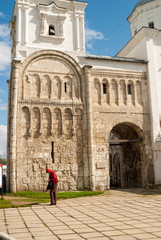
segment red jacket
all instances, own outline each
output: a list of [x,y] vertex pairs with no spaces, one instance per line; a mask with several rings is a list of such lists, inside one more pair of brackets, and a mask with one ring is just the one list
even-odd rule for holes
[[53,181],[54,185],[55,184],[59,181],[58,180],[57,176],[55,172],[49,169],[46,169],[46,172],[49,173],[49,181]]

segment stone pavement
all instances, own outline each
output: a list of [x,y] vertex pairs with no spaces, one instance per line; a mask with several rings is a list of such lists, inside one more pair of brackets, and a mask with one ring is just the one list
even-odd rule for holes
[[4,209],[0,209],[0,232],[5,232],[15,239],[28,240],[55,240],[60,239],[64,240],[89,239],[97,239],[101,240],[105,239],[120,240],[132,240],[136,239],[145,240],[143,239],[156,240],[161,239],[161,194],[153,195],[147,195],[146,190],[123,190],[114,190],[109,192],[111,194],[105,193],[104,195],[93,197],[86,197],[69,200],[63,200],[59,201],[57,206],[42,205],[23,208]]

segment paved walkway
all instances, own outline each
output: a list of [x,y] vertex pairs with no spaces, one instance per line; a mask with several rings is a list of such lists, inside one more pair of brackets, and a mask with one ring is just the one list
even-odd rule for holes
[[24,208],[0,209],[0,231],[8,233],[11,236],[16,239],[27,240],[55,240],[60,239],[64,240],[89,239],[94,239],[101,240],[105,239],[118,240],[127,240],[142,239],[156,240],[161,239],[161,195],[146,195],[145,190],[137,190],[137,193],[132,191],[111,191],[110,194],[107,193],[103,196],[79,198],[70,200],[63,200],[59,201],[57,206],[42,205]]

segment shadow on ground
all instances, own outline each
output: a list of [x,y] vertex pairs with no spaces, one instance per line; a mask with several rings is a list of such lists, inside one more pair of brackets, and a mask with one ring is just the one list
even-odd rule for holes
[[153,188],[125,188],[127,189],[123,188],[112,188],[111,190],[118,192],[126,193],[130,193],[135,194],[148,196],[149,195],[160,195],[161,193],[161,186],[159,186],[152,189]]

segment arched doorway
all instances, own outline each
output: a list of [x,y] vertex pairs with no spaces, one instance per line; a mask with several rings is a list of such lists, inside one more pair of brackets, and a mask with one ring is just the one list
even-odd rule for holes
[[134,125],[126,123],[122,123],[117,125],[111,130],[110,135],[109,144],[110,142],[110,187],[142,187],[142,163],[140,147],[141,143],[143,139],[142,133],[140,129]]

